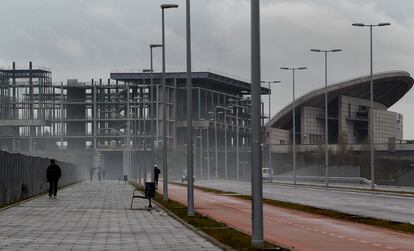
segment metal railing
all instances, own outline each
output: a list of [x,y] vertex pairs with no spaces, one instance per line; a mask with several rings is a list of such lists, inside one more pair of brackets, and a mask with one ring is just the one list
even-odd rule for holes
[[[359,177],[328,177],[329,182],[330,181],[339,182],[357,184],[364,184],[371,185],[371,181],[365,178]],[[296,176],[296,179],[299,181],[316,182],[320,183],[324,183],[325,181],[325,176]],[[289,175],[276,175],[272,176],[274,180],[285,181],[289,181],[293,180],[293,176]]]

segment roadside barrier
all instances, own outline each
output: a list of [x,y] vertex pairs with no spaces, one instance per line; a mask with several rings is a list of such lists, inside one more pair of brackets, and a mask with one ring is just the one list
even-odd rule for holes
[[[0,151],[0,206],[9,204],[38,195],[48,191],[48,184],[46,178],[46,170],[50,163],[50,159],[24,155],[17,153],[9,153],[4,151]],[[62,176],[59,182],[59,187],[65,186],[77,182],[82,181],[84,178],[83,173],[80,167],[70,163],[56,161],[62,170]]]

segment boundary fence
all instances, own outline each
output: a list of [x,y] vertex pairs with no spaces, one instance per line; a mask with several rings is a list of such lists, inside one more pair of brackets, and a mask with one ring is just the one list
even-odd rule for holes
[[[0,206],[9,204],[38,195],[48,191],[48,184],[46,178],[46,172],[47,168],[50,164],[50,159],[25,155],[17,153],[9,153],[4,151],[0,151]],[[62,176],[59,182],[59,187],[75,183],[83,180],[84,176],[84,172],[80,167],[70,163],[56,161],[62,170]]]

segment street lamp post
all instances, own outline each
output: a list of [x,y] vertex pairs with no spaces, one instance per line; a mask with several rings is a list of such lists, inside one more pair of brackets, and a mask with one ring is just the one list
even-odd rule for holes
[[203,180],[203,152],[203,140],[202,142],[203,135],[202,128],[199,129],[200,133],[200,180]]
[[166,110],[167,106],[166,83],[166,78],[165,47],[165,25],[164,16],[165,9],[178,8],[178,5],[174,4],[162,4],[160,5],[162,12],[162,90],[163,100],[162,104],[163,109],[163,113],[162,117],[163,121],[163,129],[162,134],[163,138],[162,143],[163,141],[163,201],[168,201],[168,177],[167,156],[167,149],[168,145],[167,140],[167,127]]
[[[268,130],[269,134],[268,141],[268,159],[269,157],[268,164],[268,168],[271,169],[272,167],[272,158],[271,139],[271,127],[270,123],[271,119],[271,84],[274,83],[281,83],[281,81],[261,81],[261,83],[268,83],[269,94],[268,95],[268,103],[269,121]],[[276,172],[275,173],[276,175]]]
[[240,179],[239,162],[239,122],[238,113],[239,109],[238,105],[238,101],[236,101],[236,135],[236,158],[237,164],[236,162],[237,177],[238,182]]
[[292,77],[293,83],[292,89],[293,91],[292,116],[293,123],[292,127],[293,135],[292,141],[293,145],[292,147],[293,153],[293,184],[296,184],[296,138],[295,111],[295,71],[300,70],[304,70],[308,68],[304,67],[281,67],[280,69],[284,70],[288,70],[292,71],[292,73],[293,79]]
[[214,114],[214,121],[215,139],[215,178],[218,179],[218,145],[217,128],[217,114],[220,114],[224,112],[209,112],[210,114]]
[[252,238],[251,240],[253,248],[262,248],[264,244],[263,237],[263,195],[262,172],[261,143],[261,125],[260,121],[261,111],[261,88],[260,84],[261,78],[261,67],[260,34],[260,0],[251,0],[251,104],[251,136],[252,140],[251,165],[251,184],[252,206]]
[[158,48],[163,46],[160,44],[151,44],[149,45],[150,49],[150,67],[149,72],[150,72],[151,98],[151,110],[152,124],[151,122],[152,131],[151,129],[152,134],[151,145],[152,149],[151,172],[151,181],[154,182],[154,176],[153,167],[155,163],[155,140],[158,140],[158,136],[157,127],[158,115],[156,111],[156,106],[155,102],[158,100],[156,100],[155,91],[153,90],[157,89],[154,87],[153,74],[154,70],[153,65],[153,48]]
[[191,74],[192,70],[191,59],[191,15],[190,0],[186,0],[186,38],[187,60],[187,84],[186,88],[187,110],[187,200],[188,204],[187,215],[190,216],[194,216],[194,201],[193,180],[193,176],[194,170],[193,163],[192,136],[192,79]]
[[147,87],[144,82],[144,84],[142,90],[144,91],[142,95],[143,97],[142,101],[143,103],[142,107],[143,115],[143,155],[144,153],[143,160],[144,165],[143,168],[144,175],[143,177],[144,187],[147,181],[147,157],[146,138],[147,134],[146,129],[146,119],[147,115],[146,110],[147,110],[146,99],[146,91]]
[[209,136],[210,120],[208,120],[208,125],[206,129],[206,141],[207,157],[207,180],[210,180],[210,147]]
[[362,27],[369,27],[370,29],[370,101],[369,124],[369,129],[370,151],[370,157],[371,161],[370,165],[371,169],[371,189],[375,189],[375,179],[374,156],[374,119],[373,112],[374,114],[373,97],[374,96],[373,89],[373,79],[374,81],[373,74],[373,40],[372,35],[373,31],[373,27],[379,27],[392,25],[389,23],[367,24],[359,23],[354,23],[353,26]]
[[239,155],[239,107],[240,109],[239,100],[237,99],[228,99],[228,101],[233,102],[235,103],[231,106],[229,106],[229,108],[233,107],[236,108],[236,118],[235,116],[236,122],[236,170],[237,180],[240,180]]
[[216,106],[216,108],[223,109],[224,111],[224,146],[225,171],[225,179],[229,178],[228,177],[228,164],[227,157],[228,159],[227,148],[227,111],[232,109],[221,106]]
[[324,50],[316,49],[312,49],[309,51],[315,52],[324,53],[325,63],[325,185],[328,186],[329,184],[329,178],[328,180],[329,175],[328,154],[328,143],[329,145],[328,136],[328,88],[327,90],[328,84],[328,79],[327,81],[328,75],[328,53],[333,53],[343,51],[340,49]]
[[126,140],[127,146],[127,153],[125,157],[125,159],[128,159],[127,166],[128,172],[127,170],[127,175],[132,176],[131,173],[132,173],[131,168],[131,130],[131,122],[129,114],[130,114],[130,86],[128,83],[126,86],[127,95],[126,96],[126,108],[127,126],[126,124],[127,130],[127,136]]
[[[197,139],[200,140],[200,146],[201,144],[201,136],[199,135],[197,136],[193,136],[194,145],[193,146],[193,156],[194,154],[195,158],[193,158],[193,164],[196,168],[197,166],[197,157],[196,159],[197,155]],[[201,155],[201,150],[200,153]],[[188,172],[187,175],[188,177]],[[188,178],[187,181],[188,183]]]

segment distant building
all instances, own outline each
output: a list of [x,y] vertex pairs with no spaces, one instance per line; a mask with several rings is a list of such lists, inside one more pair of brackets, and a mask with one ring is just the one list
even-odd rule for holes
[[[370,96],[370,76],[365,76],[328,86],[328,139],[330,144],[346,143],[351,144],[360,144],[368,142],[369,128]],[[408,72],[399,71],[374,74],[374,143],[385,143],[403,139],[403,115],[396,112],[388,111],[388,109],[404,96],[413,86],[414,81]],[[325,143],[325,88],[321,88],[297,98],[295,105],[296,129],[296,144],[302,144],[316,145]],[[292,140],[292,118],[293,104],[291,103],[274,116],[267,125],[272,127],[270,134],[271,144],[290,144]]]
[[[18,69],[13,62],[12,69],[0,69],[0,149],[11,152],[23,152],[27,154],[40,155],[62,159],[86,166],[105,166],[107,177],[117,179],[125,174],[134,177],[139,176],[138,167],[146,166],[149,171],[151,151],[153,141],[156,149],[156,163],[160,162],[160,150],[163,143],[167,144],[169,152],[184,154],[186,150],[186,113],[187,109],[186,94],[186,72],[167,72],[166,77],[166,120],[167,142],[162,142],[163,123],[162,116],[164,107],[163,100],[161,73],[154,72],[152,86],[149,73],[112,73],[109,80],[93,79],[89,82],[81,82],[71,78],[65,83],[52,83],[51,71],[33,68],[31,62],[28,69]],[[239,164],[249,160],[250,126],[250,100],[244,96],[250,94],[250,82],[210,71],[192,73],[193,91],[193,119],[196,172],[198,178],[216,176],[215,169],[220,177],[227,175],[235,177],[237,169],[241,176],[247,176],[249,172],[236,163],[236,148],[240,153]],[[185,157],[182,163],[170,166],[180,170],[185,167]],[[269,90],[262,87],[262,93],[266,94]],[[172,159],[180,154],[171,154]],[[225,173],[224,166],[228,167]]]

